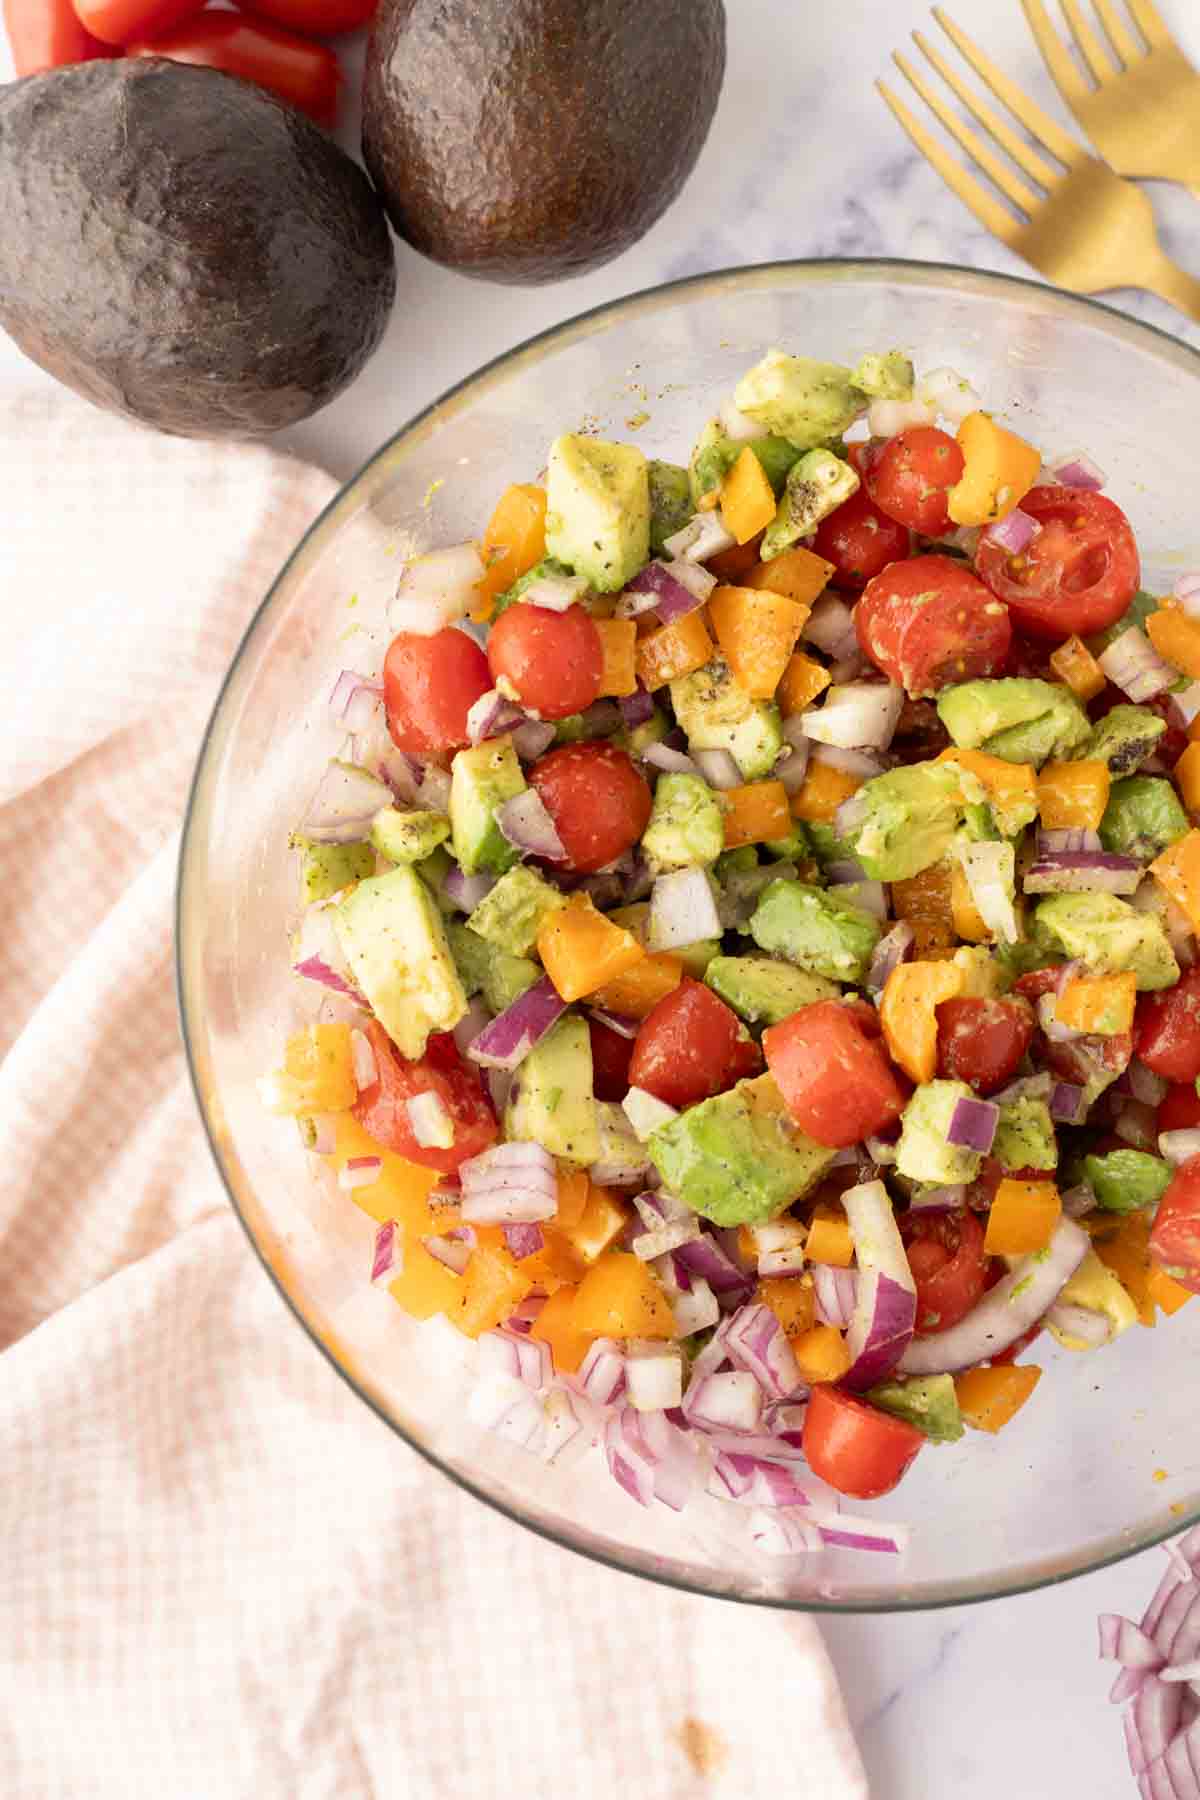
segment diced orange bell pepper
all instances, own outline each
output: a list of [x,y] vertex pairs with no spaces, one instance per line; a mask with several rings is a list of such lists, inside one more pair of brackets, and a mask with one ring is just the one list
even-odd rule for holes
[[1169,896],[1185,913],[1194,931],[1200,932],[1200,830],[1193,829],[1186,836],[1167,848],[1150,865],[1150,873]]
[[555,1293],[561,1286],[578,1282],[586,1265],[570,1243],[548,1223],[543,1229],[543,1241],[541,1247],[525,1256],[514,1259],[520,1272],[529,1279],[532,1288],[547,1294]]
[[619,697],[631,695],[636,691],[636,666],[637,628],[634,620],[593,618],[593,622],[601,640],[604,661],[599,692],[599,697]]
[[811,1277],[805,1276],[763,1280],[758,1285],[755,1300],[770,1307],[784,1332],[790,1337],[798,1337],[808,1332],[815,1322],[815,1296]]
[[560,1225],[558,1232],[585,1264],[593,1264],[619,1238],[629,1221],[630,1210],[626,1203],[608,1189],[589,1184],[588,1200],[582,1214],[576,1225]]
[[1183,803],[1189,813],[1200,811],[1200,742],[1191,741],[1175,765],[1173,777]]
[[1167,1316],[1171,1316],[1194,1296],[1192,1291],[1175,1280],[1157,1263],[1151,1261],[1146,1280],[1147,1295]]
[[704,623],[701,609],[697,609],[650,633],[638,641],[636,655],[637,673],[646,688],[653,691],[704,666],[714,655],[714,646]]
[[567,905],[546,916],[537,937],[537,952],[559,995],[568,1002],[593,993],[607,982],[611,982],[645,958],[646,951],[629,932],[613,924],[598,911],[587,895],[575,894]]
[[633,1254],[610,1249],[594,1263],[580,1282],[573,1310],[573,1322],[578,1331],[619,1338],[638,1337],[665,1339],[676,1337],[676,1326],[669,1300],[650,1268]]
[[989,801],[1001,809],[1010,808],[1022,802],[1036,803],[1036,783],[1034,770],[1029,765],[1012,763],[982,751],[952,747],[940,753],[935,760],[954,762],[975,776],[982,786]]
[[956,861],[951,868],[951,902],[954,927],[958,937],[969,943],[976,944],[991,943],[992,932],[979,913],[962,865]]
[[852,1360],[842,1333],[830,1324],[815,1325],[790,1341],[792,1349],[801,1378],[808,1383],[835,1382],[848,1372]]
[[533,1281],[518,1265],[506,1249],[481,1245],[473,1251],[461,1280],[459,1307],[451,1316],[452,1320],[465,1335],[475,1337],[504,1323],[532,1290]]
[[761,545],[761,533],[743,545],[733,545],[728,549],[710,556],[704,565],[720,582],[741,583],[759,564],[759,552]]
[[957,525],[980,526],[1000,521],[1014,510],[1035,481],[1041,466],[1041,452],[979,410],[966,415],[958,428],[957,439],[964,456],[964,473],[946,495],[950,519]]
[[1000,1181],[989,1212],[984,1246],[987,1254],[1018,1256],[1039,1251],[1048,1245],[1061,1216],[1061,1200],[1056,1186],[1050,1181],[1027,1181],[1008,1178]]
[[1043,1372],[1037,1365],[1023,1364],[973,1368],[955,1378],[955,1389],[963,1421],[976,1429],[995,1434],[1010,1421],[1031,1396]]
[[778,688],[778,700],[783,717],[788,718],[806,709],[830,685],[831,677],[828,669],[802,652],[795,652],[789,659]]
[[720,796],[724,819],[724,839],[726,850],[744,845],[786,838],[791,830],[791,819],[788,792],[781,781],[767,780],[725,790]]
[[1149,1253],[1150,1221],[1142,1210],[1122,1215],[1114,1228],[1111,1215],[1092,1214],[1086,1222],[1098,1257],[1116,1276],[1126,1290],[1137,1309],[1140,1324],[1148,1328],[1156,1327],[1156,1306],[1150,1283],[1152,1264]]
[[1086,1034],[1111,1035],[1132,1031],[1136,999],[1136,975],[1132,970],[1109,976],[1076,978],[1069,981],[1058,995],[1055,1005],[1055,1018],[1059,1024]]
[[481,598],[471,612],[475,620],[484,621],[490,617],[495,598],[545,557],[545,530],[546,492],[542,487],[532,484],[513,484],[502,495],[485,530],[480,547],[487,570],[477,586]]
[[613,1012],[643,1020],[664,997],[678,986],[683,974],[683,965],[678,959],[666,953],[653,953],[598,989],[592,997],[595,1003]]
[[348,1197],[379,1224],[393,1218],[401,1223],[411,1238],[436,1232],[438,1227],[430,1208],[428,1197],[441,1178],[430,1168],[414,1164],[376,1143],[349,1112],[338,1114],[334,1124],[335,1148],[330,1160],[340,1172],[349,1159],[373,1156],[380,1158],[381,1168],[377,1181],[350,1190]]
[[918,961],[899,965],[889,977],[883,992],[879,1015],[885,1041],[891,1058],[915,1083],[922,1084],[934,1080],[937,1058],[937,1023],[936,1006],[961,993],[964,981],[963,970],[949,962]]
[[805,1246],[805,1254],[808,1261],[815,1264],[828,1264],[843,1268],[850,1267],[854,1257],[854,1242],[848,1220],[842,1208],[827,1202],[820,1202],[814,1209]]
[[456,1274],[428,1253],[418,1238],[406,1237],[402,1270],[388,1285],[390,1293],[410,1316],[422,1321],[441,1313],[453,1319],[461,1306],[463,1277]]
[[561,1230],[568,1229],[579,1224],[586,1208],[590,1191],[590,1184],[586,1171],[560,1162],[557,1167],[557,1209],[554,1220],[555,1227]]
[[1098,662],[1078,636],[1071,636],[1049,656],[1049,665],[1056,677],[1072,690],[1078,700],[1086,702],[1098,696],[1105,688],[1107,679]]
[[1047,763],[1037,777],[1037,798],[1042,824],[1047,829],[1098,829],[1108,803],[1111,780],[1107,763],[1095,760]]
[[[927,959],[933,954],[954,946],[958,935],[954,907],[954,870],[950,864],[943,862],[931,866],[914,877],[892,884],[892,901],[895,918],[911,925],[915,935],[914,949],[917,957]],[[965,879],[959,867],[958,875],[965,886]]]
[[709,602],[709,615],[719,645],[739,686],[753,698],[771,699],[783,677],[798,636],[808,616],[808,609],[772,591],[725,585],[714,590]]
[[312,1025],[293,1034],[286,1042],[282,1069],[269,1079],[271,1094],[268,1104],[270,1111],[296,1117],[317,1113],[345,1111],[356,1102],[358,1091],[354,1075],[350,1025],[345,1023],[325,1023]]
[[790,809],[793,818],[805,821],[832,823],[840,805],[854,794],[863,783],[862,778],[815,760],[810,763],[802,786],[792,797]]
[[[809,608],[824,590],[835,571],[834,565],[803,546],[796,546],[764,562],[759,562],[742,580],[747,587],[769,590]],[[713,558],[707,566],[713,568]]]
[[576,1286],[563,1286],[550,1296],[532,1326],[530,1336],[536,1341],[547,1343],[550,1350],[555,1371],[561,1373],[577,1373],[593,1342],[593,1335],[579,1331],[574,1322],[574,1304],[578,1290]]
[[1200,622],[1186,613],[1177,605],[1161,607],[1146,619],[1144,629],[1154,648],[1167,662],[1194,680],[1200,678]]
[[764,531],[774,518],[776,507],[774,491],[759,459],[747,443],[726,475],[720,488],[720,507],[725,524],[741,546]]

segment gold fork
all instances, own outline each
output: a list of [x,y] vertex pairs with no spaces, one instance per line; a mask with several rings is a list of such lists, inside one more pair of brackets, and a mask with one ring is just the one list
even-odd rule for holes
[[1077,292],[1093,293],[1124,286],[1149,290],[1200,323],[1200,282],[1169,259],[1159,243],[1152,207],[1146,195],[1087,152],[1036,105],[936,6],[934,17],[992,94],[1062,168],[1055,168],[1014,130],[1003,116],[971,89],[920,32],[913,33],[917,47],[977,122],[1035,186],[1028,186],[947,104],[938,91],[898,52],[894,57],[897,67],[955,140],[1016,210],[1010,210],[954,157],[882,81],[876,85],[911,140],[984,227],[1054,283]]
[[1092,0],[1108,44],[1088,25],[1077,0],[1062,0],[1062,11],[1081,56],[1096,85],[1091,87],[1051,24],[1043,0],[1022,0],[1024,12],[1048,69],[1068,107],[1101,154],[1119,175],[1178,180],[1200,198],[1200,74],[1183,55],[1151,0],[1127,0],[1128,9],[1147,45],[1145,49],[1109,0]]

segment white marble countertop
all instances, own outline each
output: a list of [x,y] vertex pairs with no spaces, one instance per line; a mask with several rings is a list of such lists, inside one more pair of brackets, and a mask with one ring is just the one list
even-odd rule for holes
[[[726,0],[731,25],[728,69],[721,106],[707,146],[688,188],[646,240],[597,273],[544,289],[506,289],[464,280],[399,248],[400,297],[384,345],[356,385],[330,408],[285,436],[295,450],[346,477],[410,415],[483,361],[576,312],[668,278],[746,262],[815,255],[894,255],[1029,272],[984,232],[914,152],[872,88],[913,26],[935,30],[922,0],[839,0],[832,6],[798,5],[795,0]],[[1102,1609],[1140,1614],[1162,1571],[1162,1551],[1152,1551],[1108,1571],[1027,1597],[920,1615],[834,1619],[823,1625],[878,1800],[1040,1800],[1057,1792],[1113,1800],[1135,1792],[1125,1761],[1118,1712],[1106,1703],[1111,1671],[1096,1661],[1095,1615]],[[1047,108],[1072,125],[1042,69],[1015,0],[954,0],[953,14]],[[1195,199],[1159,184],[1151,190],[1167,250],[1200,272],[1200,214]],[[1200,331],[1156,300],[1124,293],[1107,297],[1200,346]],[[1167,22],[1200,65],[1200,9],[1193,0],[1158,0]],[[0,395],[46,380],[0,336]]]

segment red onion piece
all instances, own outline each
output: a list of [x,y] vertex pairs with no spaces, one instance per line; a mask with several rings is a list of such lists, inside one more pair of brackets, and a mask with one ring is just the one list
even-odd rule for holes
[[835,831],[839,838],[852,841],[864,822],[866,810],[866,803],[858,792],[841,803],[837,809],[834,822]]
[[565,861],[566,852],[552,819],[539,794],[530,787],[496,809],[495,819],[501,833],[509,843],[522,852],[550,861]]
[[1082,1087],[1067,1082],[1056,1082],[1051,1091],[1049,1110],[1052,1118],[1057,1122],[1073,1125],[1080,1125],[1086,1116],[1086,1093]]
[[691,1425],[706,1429],[754,1431],[760,1421],[763,1402],[763,1389],[753,1375],[745,1370],[706,1375],[698,1383],[693,1379],[683,1401],[683,1411]]
[[699,773],[697,765],[689,755],[671,748],[664,743],[648,745],[642,754],[642,760],[652,767],[667,773],[684,773],[694,775]]
[[800,1515],[757,1508],[749,1515],[750,1538],[756,1549],[765,1555],[787,1557],[818,1552],[823,1547],[820,1533],[808,1519]]
[[639,681],[635,693],[618,699],[618,704],[625,726],[631,730],[646,723],[654,716],[655,706],[652,694]]
[[403,1239],[401,1227],[394,1221],[389,1220],[379,1225],[375,1237],[370,1278],[373,1285],[386,1285],[403,1271]]
[[702,776],[711,787],[719,791],[725,791],[742,785],[743,778],[736,762],[728,751],[719,750],[698,750],[692,753],[694,762]]
[[858,1279],[857,1272],[850,1268],[840,1268],[832,1265],[814,1264],[812,1268],[817,1319],[821,1323],[834,1326],[844,1331],[849,1325],[854,1311]]
[[348,732],[355,735],[371,730],[379,714],[384,691],[382,685],[372,681],[351,670],[342,670],[330,695],[329,708],[335,722]]
[[735,1365],[754,1377],[768,1397],[779,1399],[787,1397],[800,1385],[801,1379],[790,1343],[773,1310],[766,1305],[747,1305],[734,1314],[725,1330],[723,1339],[728,1357]]
[[871,1519],[856,1518],[846,1514],[824,1514],[814,1509],[810,1516],[826,1545],[887,1554],[903,1554],[907,1548],[910,1534],[907,1527]]
[[465,1272],[471,1253],[471,1246],[465,1241],[449,1233],[428,1235],[422,1238],[422,1245],[428,1254],[454,1274],[460,1276]]
[[964,1205],[966,1200],[966,1183],[926,1187],[913,1194],[909,1203],[909,1211],[956,1211]]
[[718,509],[696,513],[686,525],[664,541],[664,547],[672,558],[701,563],[713,555],[734,547],[736,540],[725,524]]
[[600,1338],[595,1340],[580,1366],[577,1377],[582,1392],[599,1405],[605,1406],[614,1404],[626,1390],[626,1368],[625,1359],[618,1346],[612,1339]]
[[1049,464],[1049,470],[1057,482],[1069,487],[1091,491],[1098,491],[1106,485],[1107,477],[1095,462],[1083,452],[1074,452]]
[[537,1042],[549,1031],[565,1010],[566,1003],[561,999],[548,976],[544,976],[485,1027],[469,1046],[467,1053],[471,1060],[482,1066],[511,1071],[517,1068]]
[[1063,853],[1102,852],[1102,844],[1099,833],[1085,828],[1039,830],[1037,834],[1037,851],[1039,857]]
[[641,1021],[623,1014],[616,1013],[606,1008],[592,1006],[589,1010],[589,1016],[599,1023],[623,1038],[631,1040],[636,1038],[640,1029]]
[[826,593],[815,602],[809,617],[801,631],[801,638],[814,644],[831,657],[838,658],[852,654],[859,649],[851,609],[836,596]]
[[993,525],[988,526],[982,533],[982,539],[996,545],[1011,555],[1017,555],[1024,551],[1041,529],[1040,523],[1017,507],[1004,519]]
[[348,1159],[338,1174],[338,1186],[342,1191],[351,1192],[361,1187],[372,1184],[378,1179],[382,1169],[382,1160],[378,1155]]
[[1122,690],[1131,702],[1139,704],[1170,688],[1178,678],[1178,672],[1158,655],[1143,632],[1136,627],[1130,627],[1118,636],[1098,657],[1099,665],[1109,680]]
[[1157,1140],[1158,1153],[1175,1168],[1183,1163],[1200,1154],[1200,1129],[1192,1128],[1160,1133]]
[[916,1313],[915,1285],[886,1187],[876,1179],[847,1189],[842,1201],[854,1240],[858,1272],[855,1308],[848,1332],[847,1347],[853,1361],[844,1379],[849,1388],[866,1389],[893,1371],[912,1339]]
[[654,608],[665,625],[695,610],[704,603],[707,596],[684,584],[669,567],[659,562],[651,561],[627,584],[626,592],[654,594]]
[[360,1008],[365,1008],[365,1003],[358,991],[349,980],[340,974],[319,956],[312,955],[292,964],[293,973],[324,986],[337,993],[357,1003]]
[[912,956],[915,943],[915,930],[907,921],[899,921],[877,943],[866,977],[866,986],[871,993],[881,993],[893,970]]
[[512,733],[512,743],[519,758],[527,762],[536,761],[554,743],[555,727],[547,721],[529,719],[515,727]]
[[1141,864],[1133,858],[1102,852],[1070,852],[1043,856],[1028,869],[1024,877],[1023,886],[1026,893],[1097,892],[1116,894],[1132,894],[1140,884],[1143,872]]
[[470,1045],[480,1034],[489,1023],[492,1015],[481,999],[477,995],[468,1004],[467,1011],[453,1028],[453,1037],[460,1056],[466,1055]]
[[821,706],[808,709],[802,715],[807,737],[815,743],[847,750],[886,750],[892,740],[905,700],[903,688],[880,682],[854,682],[847,684],[830,686]]
[[432,636],[466,614],[476,596],[476,587],[486,571],[476,543],[467,543],[421,554],[409,561],[399,579],[395,594],[389,606],[388,619],[391,631]]
[[509,1140],[461,1164],[459,1172],[463,1193],[462,1218],[471,1224],[539,1223],[554,1216],[557,1210],[557,1172],[554,1160],[540,1145]]
[[585,577],[549,575],[538,578],[524,590],[521,597],[522,603],[563,614],[589,589]]
[[298,834],[317,842],[346,843],[359,841],[368,836],[372,819],[381,808],[391,805],[394,795],[388,785],[355,765],[335,760],[330,762],[298,827]]
[[525,716],[521,709],[494,688],[480,697],[468,710],[466,722],[470,745],[477,745],[489,738],[509,731],[524,722]]
[[1048,1250],[1021,1259],[981,1300],[959,1324],[938,1334],[914,1339],[899,1362],[900,1371],[906,1374],[953,1373],[1000,1354],[1042,1317],[1086,1255],[1092,1240],[1071,1220],[1062,1218],[1055,1229]]
[[1130,1090],[1135,1098],[1152,1106],[1158,1106],[1165,1099],[1170,1084],[1161,1076],[1150,1069],[1137,1057],[1131,1060],[1126,1072]]
[[970,1149],[984,1155],[990,1153],[999,1122],[1000,1109],[994,1102],[972,1098],[963,1098],[956,1101],[947,1132],[947,1142],[953,1145]]
[[634,1340],[630,1343],[626,1366],[626,1380],[629,1402],[640,1413],[660,1412],[681,1406],[683,1362],[681,1352],[673,1345]]
[[486,873],[468,875],[456,865],[446,876],[443,885],[443,891],[448,899],[461,910],[468,913],[473,912],[496,884],[496,877]]
[[544,1245],[544,1234],[540,1225],[533,1223],[506,1224],[502,1227],[507,1249],[514,1259],[519,1260],[540,1252]]
[[673,1259],[677,1267],[681,1266],[692,1276],[706,1281],[719,1298],[726,1297],[732,1301],[750,1291],[753,1286],[752,1278],[730,1258],[722,1247],[709,1233],[701,1231],[700,1236],[682,1245],[675,1251]]

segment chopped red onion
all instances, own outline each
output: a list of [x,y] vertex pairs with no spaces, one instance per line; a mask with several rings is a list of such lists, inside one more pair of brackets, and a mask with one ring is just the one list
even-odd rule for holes
[[726,1352],[732,1362],[754,1378],[769,1397],[778,1399],[787,1398],[800,1384],[801,1378],[789,1340],[773,1310],[766,1305],[746,1305],[734,1314],[724,1330],[723,1339]]
[[482,1030],[469,1046],[467,1053],[471,1060],[482,1066],[510,1071],[515,1070],[533,1048],[560,1018],[566,1006],[548,976],[543,976]]
[[683,1381],[683,1365],[681,1352],[674,1346],[634,1338],[629,1342],[626,1366],[626,1380],[629,1402],[637,1412],[647,1413],[679,1407],[682,1403]]
[[645,724],[653,717],[655,709],[653,695],[643,686],[639,679],[635,694],[619,697],[618,704],[624,724],[629,730]]
[[1156,1107],[1165,1099],[1170,1085],[1164,1078],[1153,1071],[1143,1062],[1135,1056],[1129,1064],[1122,1081],[1127,1081],[1130,1090],[1135,1098]]
[[550,861],[566,861],[566,852],[550,814],[536,789],[528,788],[496,809],[495,818],[498,828],[507,841],[520,851]]
[[321,957],[313,955],[293,964],[293,973],[322,985],[356,1003],[360,1010],[366,1005],[356,988]]
[[384,691],[381,684],[373,682],[351,670],[342,670],[329,698],[329,707],[335,722],[352,735],[370,731],[375,723]]
[[752,1279],[727,1253],[723,1246],[710,1234],[702,1231],[699,1237],[680,1246],[673,1255],[677,1269],[680,1265],[695,1279],[705,1279],[718,1297],[734,1303],[754,1286]]
[[902,1555],[907,1550],[910,1534],[908,1527],[838,1513],[826,1514],[814,1510],[808,1515],[819,1530],[825,1546]]
[[639,1139],[646,1142],[652,1133],[678,1116],[677,1110],[658,1099],[647,1091],[635,1086],[630,1088],[621,1104],[624,1112]]
[[886,750],[892,740],[905,700],[905,693],[901,687],[879,682],[855,682],[829,688],[820,707],[808,709],[802,715],[806,736],[814,742],[845,749]]
[[1021,1098],[1043,1099],[1048,1102],[1053,1082],[1052,1078],[1046,1071],[1018,1078],[990,1096],[997,1104],[1004,1105]]
[[886,922],[888,915],[888,902],[887,891],[882,883],[870,879],[847,883],[831,883],[828,890],[831,896],[835,895],[842,901],[872,915],[882,922]]
[[1135,1148],[1153,1152],[1156,1142],[1156,1109],[1134,1099],[1113,1095],[1111,1102],[1114,1118],[1114,1133]]
[[527,1450],[538,1450],[544,1441],[545,1423],[542,1406],[536,1395],[520,1381],[493,1368],[484,1374],[472,1387],[467,1404],[467,1413],[472,1422]]
[[454,1127],[452,1118],[441,1097],[430,1090],[413,1096],[404,1103],[409,1124],[417,1144],[423,1147],[446,1149],[454,1144]]
[[1125,1668],[1157,1670],[1164,1666],[1166,1659],[1165,1653],[1150,1635],[1132,1621],[1117,1615],[1103,1614],[1098,1617],[1100,1660],[1116,1660]]
[[604,736],[608,736],[621,729],[623,721],[619,705],[614,699],[603,698],[595,701],[585,709],[581,716],[585,735],[589,739]]
[[555,725],[545,721],[530,719],[515,727],[512,733],[512,744],[519,758],[527,762],[536,761],[553,743],[555,735]]
[[950,1119],[946,1137],[949,1144],[966,1148],[984,1155],[990,1153],[999,1122],[1000,1112],[999,1106],[992,1102],[975,1098],[961,1098],[956,1103]]
[[373,1285],[386,1285],[403,1271],[403,1238],[402,1229],[396,1221],[389,1220],[380,1224],[376,1232],[370,1278]]
[[806,1517],[758,1508],[749,1514],[748,1525],[751,1542],[763,1554],[776,1557],[786,1557],[819,1552],[823,1546],[820,1532]]
[[840,804],[835,814],[834,825],[836,834],[842,839],[853,840],[863,824],[866,815],[867,803],[860,793],[855,793]]
[[466,1055],[472,1042],[476,1039],[490,1022],[492,1015],[481,999],[477,995],[468,1004],[467,1011],[453,1028],[453,1037],[460,1056]]
[[1087,1233],[1070,1219],[1060,1218],[1047,1249],[1022,1258],[977,1304],[960,1323],[943,1332],[914,1339],[899,1362],[900,1372],[907,1374],[953,1373],[994,1357],[1007,1349],[1047,1312],[1092,1245]]
[[781,782],[789,796],[797,794],[806,781],[810,757],[810,747],[806,739],[802,745],[783,755],[776,764],[772,776]]
[[699,1234],[697,1224],[694,1220],[665,1223],[632,1238],[630,1247],[639,1260],[649,1262],[676,1250]]
[[695,775],[699,773],[697,765],[689,755],[671,748],[664,743],[657,743],[647,746],[642,753],[642,760],[658,770],[669,773],[679,773]]
[[492,688],[470,707],[466,716],[468,738],[471,745],[477,745],[489,738],[508,732],[523,722],[525,717],[522,710],[497,690]]
[[633,1444],[619,1416],[610,1419],[605,1427],[604,1440],[606,1457],[610,1474],[632,1499],[644,1507],[649,1507],[654,1497],[655,1485],[655,1470],[653,1462],[644,1450]]
[[875,994],[881,993],[889,977],[900,964],[911,957],[915,944],[915,930],[908,921],[899,921],[878,941],[867,973],[866,984],[868,991]]
[[712,788],[721,791],[726,791],[742,784],[743,776],[730,752],[718,750],[698,750],[693,753],[693,759],[703,777]]
[[754,1431],[760,1421],[763,1402],[763,1389],[752,1373],[742,1370],[705,1375],[698,1383],[693,1379],[683,1400],[683,1411],[689,1423],[702,1429]]
[[1135,704],[1143,703],[1169,688],[1178,678],[1178,671],[1160,657],[1140,628],[1130,627],[1119,635],[1096,659],[1105,674]]
[[1200,1155],[1200,1129],[1193,1128],[1170,1131],[1159,1134],[1157,1141],[1159,1153],[1172,1167],[1177,1167],[1194,1157]]
[[614,1405],[626,1390],[626,1361],[617,1344],[609,1338],[598,1338],[593,1342],[580,1366],[577,1378],[582,1391],[592,1400],[602,1406]]
[[602,1007],[590,1007],[589,1016],[597,1022],[625,1039],[635,1039],[640,1029],[641,1021],[623,1014],[617,1013]]
[[1040,523],[1018,506],[1002,520],[985,528],[981,539],[995,545],[1011,555],[1020,555],[1042,529]]
[[443,884],[443,893],[456,907],[467,913],[473,912],[496,884],[496,877],[486,873],[468,875],[457,865],[446,874]]
[[335,759],[330,762],[298,827],[298,834],[316,842],[335,843],[353,843],[367,838],[375,814],[393,801],[393,793],[388,784],[367,773],[365,769]]
[[351,1192],[365,1186],[373,1184],[379,1177],[382,1170],[382,1160],[378,1155],[347,1159],[338,1175],[338,1185],[341,1190]]
[[866,1389],[892,1372],[912,1339],[916,1314],[916,1294],[912,1273],[896,1223],[890,1197],[882,1181],[873,1180],[848,1189],[841,1198],[854,1242],[858,1271],[855,1308],[847,1336],[847,1347],[852,1360],[844,1382],[853,1389]]
[[735,547],[735,535],[728,529],[718,509],[697,512],[686,525],[664,541],[664,548],[671,557],[702,564],[711,556]]
[[[688,1336],[716,1325],[720,1318],[720,1305],[708,1282],[700,1277],[689,1277],[684,1270],[689,1285],[672,1294],[671,1302],[677,1330],[681,1336]],[[661,1267],[678,1268],[674,1257],[665,1257]]]
[[858,1276],[854,1269],[814,1263],[812,1267],[816,1316],[819,1322],[843,1330],[849,1326],[855,1306]]
[[648,932],[648,947],[653,951],[668,950],[721,936],[722,929],[716,903],[706,872],[702,868],[692,867],[659,875],[654,883],[651,899]]
[[758,1274],[762,1279],[786,1277],[800,1274],[805,1266],[804,1247],[808,1231],[799,1221],[785,1217],[767,1224],[753,1227],[752,1231],[757,1257]]
[[811,749],[810,742],[806,735],[803,720],[803,713],[794,713],[783,722],[782,731],[785,742],[797,749]]
[[477,585],[486,571],[476,543],[468,543],[420,555],[410,561],[402,573],[388,611],[389,626],[395,632],[405,632],[417,635],[434,635],[466,614],[477,595]]
[[1087,1113],[1086,1092],[1084,1088],[1070,1083],[1060,1081],[1055,1083],[1051,1091],[1049,1109],[1053,1120],[1070,1125],[1082,1125]]
[[514,1259],[519,1260],[539,1253],[544,1247],[544,1234],[540,1225],[532,1223],[505,1224],[502,1228],[507,1249]]
[[459,1174],[463,1189],[462,1216],[466,1222],[478,1224],[538,1223],[554,1216],[558,1206],[556,1165],[553,1158],[538,1144],[509,1140],[461,1164]]
[[1103,848],[1099,833],[1085,828],[1039,830],[1037,834],[1037,853],[1039,857],[1051,856],[1063,853],[1101,852]]
[[827,593],[816,599],[809,617],[801,631],[801,638],[814,644],[832,658],[843,657],[854,653],[859,648],[851,610],[843,601],[834,595]]
[[524,589],[521,596],[522,603],[563,614],[588,591],[588,581],[582,576],[547,575],[538,578]]
[[[1024,877],[1023,885],[1025,893],[1092,892],[1128,895],[1136,891],[1143,873],[1141,864],[1134,858],[1104,852],[1083,852],[1079,853],[1060,853],[1043,857],[1029,868]],[[976,845],[973,849],[994,847],[990,845]]]
[[1107,477],[1094,461],[1083,452],[1074,452],[1058,459],[1049,465],[1049,471],[1058,483],[1068,487],[1090,491],[1098,491],[1106,485]]
[[764,428],[761,422],[738,408],[734,400],[730,397],[721,403],[718,409],[718,415],[724,435],[732,441],[741,442],[749,441],[762,436]]
[[447,1233],[428,1235],[421,1239],[422,1244],[429,1255],[452,1273],[461,1276],[465,1271],[471,1255],[471,1244],[456,1234]]
[[825,864],[824,873],[827,881],[833,884],[848,884],[861,882],[868,879],[866,871],[862,864],[853,858],[838,858]]
[[[860,750],[814,742],[811,753],[812,760],[853,776],[868,780],[883,772],[883,766],[877,757]],[[842,805],[851,807],[859,798],[855,794]]]
[[689,577],[681,578],[681,571],[687,565],[674,563],[669,565],[652,560],[626,586],[626,594],[652,595],[654,608],[665,625],[695,610],[705,602],[716,580],[704,570],[702,582],[698,585]]

